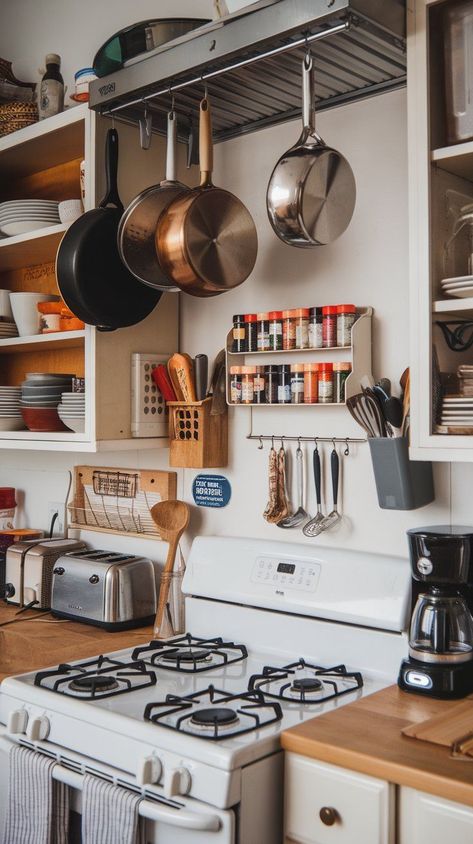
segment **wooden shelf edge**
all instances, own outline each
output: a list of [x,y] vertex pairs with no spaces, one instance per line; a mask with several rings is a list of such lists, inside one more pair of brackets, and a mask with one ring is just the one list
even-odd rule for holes
[[467,297],[469,298],[447,299],[434,300],[432,311],[434,314],[439,313],[448,313],[463,312],[473,310],[473,297]]
[[[88,453],[133,451],[170,448],[168,438],[149,438],[93,441],[73,439],[70,438],[82,436],[77,434],[63,434],[63,439],[41,439],[21,438],[21,434],[31,434],[31,432],[0,432],[0,450],[20,450],[53,451],[79,453]],[[4,433],[12,433],[12,438],[6,438]]]
[[436,163],[449,160],[451,158],[473,154],[473,140],[466,141],[434,149],[431,153],[431,160]]
[[0,354],[3,353],[27,351],[33,351],[44,346],[48,348],[64,348],[80,346],[82,341],[85,339],[86,331],[84,330],[57,332],[50,334],[45,334],[17,337],[9,339],[0,339]]

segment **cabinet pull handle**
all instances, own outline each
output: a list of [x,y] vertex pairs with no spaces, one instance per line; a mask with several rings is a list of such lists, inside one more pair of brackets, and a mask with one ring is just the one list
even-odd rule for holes
[[320,809],[319,815],[320,819],[324,825],[329,826],[333,825],[341,819],[336,809],[332,807],[325,807],[325,806]]

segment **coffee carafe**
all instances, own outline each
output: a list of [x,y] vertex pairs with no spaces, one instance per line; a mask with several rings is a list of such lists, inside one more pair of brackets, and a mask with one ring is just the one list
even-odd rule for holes
[[473,619],[468,603],[468,590],[473,584],[473,527],[453,526],[431,526],[407,531],[413,579],[424,587],[419,593],[412,614],[409,639],[409,656],[401,665],[398,684],[404,690],[442,698],[456,698],[465,696],[473,691]]

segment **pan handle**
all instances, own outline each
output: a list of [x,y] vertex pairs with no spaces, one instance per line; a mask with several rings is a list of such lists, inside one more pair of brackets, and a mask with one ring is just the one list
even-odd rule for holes
[[302,64],[302,70],[303,82],[302,86],[303,102],[302,109],[303,127],[307,135],[320,144],[324,144],[322,138],[316,133],[315,126],[315,85],[314,76],[313,59],[310,54],[306,54],[303,59]]
[[166,161],[166,181],[176,181],[176,162],[177,140],[177,120],[175,111],[168,112],[167,121],[167,138]]
[[199,143],[200,175],[200,187],[212,187],[212,182],[213,158],[212,135],[212,129],[210,103],[207,96],[200,103]]
[[106,189],[105,195],[99,205],[100,209],[112,205],[122,212],[124,208],[119,196],[117,183],[118,165],[118,141],[119,139],[117,130],[113,128],[108,130],[106,138],[105,153]]

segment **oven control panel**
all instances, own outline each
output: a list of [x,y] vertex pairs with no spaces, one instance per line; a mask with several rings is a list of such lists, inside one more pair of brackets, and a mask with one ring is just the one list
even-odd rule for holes
[[306,592],[315,592],[319,580],[321,565],[301,559],[282,559],[272,556],[258,556],[254,564],[251,579],[255,583],[275,588],[279,592],[288,589]]

